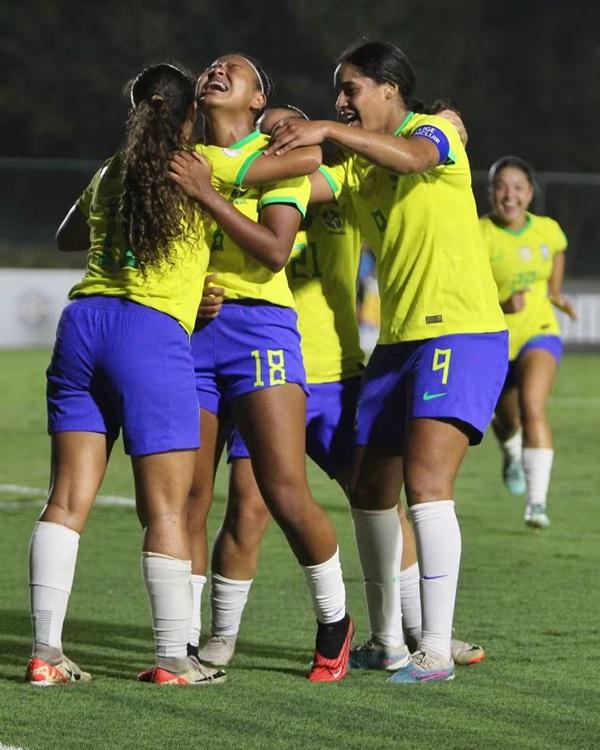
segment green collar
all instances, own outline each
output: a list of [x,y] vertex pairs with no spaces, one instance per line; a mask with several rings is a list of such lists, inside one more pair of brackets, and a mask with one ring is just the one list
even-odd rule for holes
[[494,223],[502,230],[513,236],[519,237],[523,235],[530,227],[533,221],[533,218],[531,214],[527,213],[526,216],[526,221],[523,227],[517,230],[513,230],[498,223],[493,219]]
[[399,126],[394,132],[393,135],[397,136],[401,135],[403,131],[415,114],[413,111],[409,111],[402,122]]
[[245,146],[253,140],[261,135],[260,129],[259,131],[258,129],[253,131],[238,141],[228,146],[227,148],[233,150],[239,150]]

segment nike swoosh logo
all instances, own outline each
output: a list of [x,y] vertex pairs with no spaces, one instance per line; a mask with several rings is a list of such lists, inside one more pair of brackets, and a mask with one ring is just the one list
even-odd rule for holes
[[428,401],[434,399],[447,395],[447,392],[433,393],[429,393],[427,390],[423,395],[422,397],[424,401]]
[[434,580],[444,578],[448,576],[446,574],[442,574],[444,575],[430,576],[424,575],[423,578],[425,580]]
[[343,671],[343,667],[341,667],[341,668],[333,672],[332,673],[333,678],[336,679],[341,675]]

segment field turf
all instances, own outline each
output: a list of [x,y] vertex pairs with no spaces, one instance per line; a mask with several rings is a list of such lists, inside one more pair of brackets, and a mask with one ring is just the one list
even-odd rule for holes
[[[458,669],[454,683],[419,686],[389,686],[381,673],[354,673],[337,685],[311,685],[305,678],[313,647],[314,623],[303,578],[276,527],[270,528],[240,635],[239,650],[225,685],[206,688],[162,688],[136,683],[135,674],[153,662],[149,612],[139,570],[140,530],[132,508],[97,504],[81,542],[77,573],[64,634],[65,651],[96,678],[90,686],[34,690],[22,680],[31,642],[27,584],[27,548],[32,526],[43,502],[37,489],[47,485],[48,441],[45,431],[44,374],[48,351],[0,351],[0,571],[0,748],[181,748],[256,749],[386,748],[482,750],[600,748],[600,597],[597,578],[600,567],[599,455],[600,411],[600,356],[568,355],[564,359],[549,411],[555,434],[556,461],[548,506],[553,525],[543,533],[526,530],[522,523],[522,502],[508,495],[499,480],[499,453],[490,435],[468,455],[456,491],[463,536],[463,564],[455,619],[458,636],[483,643],[489,654],[481,665]],[[331,514],[338,529],[350,611],[357,623],[357,641],[368,635],[358,561],[349,516],[341,492],[313,466],[308,467],[314,494]],[[117,444],[102,495],[133,497],[129,465]],[[226,474],[220,471],[210,530],[215,531],[223,511]]]

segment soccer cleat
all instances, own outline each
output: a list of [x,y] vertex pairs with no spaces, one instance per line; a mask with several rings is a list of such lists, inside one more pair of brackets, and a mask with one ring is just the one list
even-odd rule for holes
[[504,484],[512,495],[523,495],[526,491],[526,479],[521,461],[513,460],[507,456],[504,457],[502,474]]
[[351,649],[350,654],[349,665],[351,669],[387,670],[394,671],[407,665],[410,661],[410,653],[406,645],[399,648],[395,648],[378,644],[373,639],[369,639],[362,644]]
[[222,683],[226,680],[226,673],[222,670],[218,669],[214,669],[203,664],[193,657],[189,657],[189,668],[183,674],[175,674],[161,667],[156,666],[139,673],[137,677],[138,681],[143,682],[148,682],[160,685],[188,685],[199,686]]
[[352,637],[354,633],[354,625],[351,619],[348,617],[348,628],[347,633],[337,658],[330,659],[325,657],[316,650],[315,651],[308,678],[312,682],[337,682],[342,680],[346,675],[348,671],[349,654]]
[[38,657],[32,656],[28,664],[25,677],[29,684],[36,687],[47,687],[61,685],[65,685],[71,683],[85,683],[90,682],[92,678],[90,674],[81,670],[76,664],[63,655],[62,661],[54,665]]
[[198,650],[197,658],[204,663],[216,666],[224,666],[228,664],[234,656],[236,643],[237,639],[237,635],[228,636],[215,634],[212,634],[203,647]]
[[417,651],[412,655],[411,660],[408,665],[401,668],[393,673],[387,680],[387,682],[398,684],[414,684],[434,682],[450,681],[454,679],[454,664],[446,662],[438,656],[421,651]]
[[459,665],[464,666],[476,664],[482,661],[485,657],[486,652],[481,646],[453,638],[451,641],[451,655],[455,665]]
[[546,529],[550,524],[550,520],[546,512],[546,506],[539,504],[532,505],[527,505],[524,517],[525,524],[530,527],[540,529]]

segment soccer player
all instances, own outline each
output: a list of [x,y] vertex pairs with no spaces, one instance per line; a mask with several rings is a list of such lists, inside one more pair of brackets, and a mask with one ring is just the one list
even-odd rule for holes
[[[210,272],[216,274],[227,299],[218,317],[198,327],[192,338],[198,397],[201,405],[202,445],[198,455],[195,486],[190,497],[190,527],[193,538],[205,538],[206,517],[211,499],[220,412],[230,411],[247,444],[258,485],[269,509],[281,527],[307,578],[318,624],[315,653],[309,676],[310,681],[338,681],[345,676],[353,627],[345,608],[345,594],[334,529],[325,512],[316,504],[308,488],[305,464],[305,435],[306,387],[293,299],[284,270],[311,191],[306,178],[277,182],[259,191],[243,186],[244,169],[240,170],[237,185],[230,198],[217,200],[194,183],[194,175],[203,169],[189,156],[181,165],[188,168],[180,183],[213,218]],[[271,84],[258,62],[238,53],[217,58],[201,75],[198,82],[198,100],[205,122],[205,145],[201,152],[210,157],[217,180],[230,154],[247,153],[249,164],[258,150],[269,142],[256,128],[256,121],[266,104]],[[252,220],[253,227],[236,220],[235,206]],[[199,576],[206,570],[200,566],[193,571]]]
[[[412,97],[416,77],[405,55],[395,45],[371,41],[343,53],[335,72],[338,110],[347,124],[330,121],[290,121],[278,129],[268,151],[277,154],[299,146],[330,141],[350,152],[346,162],[335,171],[339,183],[349,188],[363,237],[375,253],[381,302],[381,333],[362,380],[357,413],[357,473],[351,493],[352,512],[365,583],[372,638],[382,651],[402,652],[404,664],[388,679],[395,683],[416,683],[454,679],[454,667],[451,656],[451,631],[460,560],[461,538],[453,500],[453,483],[469,445],[479,443],[489,421],[505,377],[507,362],[507,335],[488,260],[482,252],[468,159],[456,129],[441,117],[420,113]],[[422,631],[418,649],[412,656],[402,642],[400,599],[395,582],[402,552],[402,538],[396,507],[403,484],[410,508],[417,544],[421,585]],[[326,200],[334,191],[324,178],[316,177],[312,188]]]
[[[360,348],[356,312],[356,286],[361,246],[358,224],[348,195],[338,197],[338,201],[309,207],[303,228],[298,235],[286,271],[296,305],[303,357],[310,391],[307,403],[306,452],[348,494],[353,448],[353,424],[364,356]],[[238,430],[234,428],[228,451],[231,466],[229,495],[225,519],[214,543],[211,578],[212,621],[210,638],[198,653],[199,659],[213,665],[227,665],[233,656],[243,612],[258,565],[259,546],[270,517],[254,478],[248,452]],[[407,543],[404,548],[399,586],[404,604],[403,626],[412,644],[419,640],[421,620],[418,570],[413,532],[402,510],[401,521]],[[259,120],[261,130],[269,134],[289,119],[306,117],[297,108],[271,106]],[[452,654],[457,663],[474,663],[484,658],[482,647],[452,639]],[[379,650],[364,648],[352,654],[351,664],[384,669],[393,667],[393,661],[373,661],[373,653],[379,655]],[[207,313],[215,315],[214,298]],[[322,174],[328,175],[328,167],[321,167]]]
[[25,679],[36,687],[88,682],[92,677],[63,654],[61,635],[75,570],[79,539],[102,481],[114,441],[122,428],[125,451],[131,455],[138,513],[145,528],[141,567],[150,602],[157,665],[143,674],[143,679],[157,683],[206,685],[224,681],[225,672],[207,668],[185,654],[191,611],[189,538],[186,523],[186,503],[193,476],[195,452],[198,446],[198,412],[189,337],[193,328],[209,254],[198,210],[167,177],[171,152],[189,145],[196,113],[194,79],[170,63],[146,67],[132,82],[126,146],[100,169],[57,231],[59,250],[89,250],[86,276],[69,292],[71,302],[62,313],[47,378],[48,427],[52,445],[52,478],[48,502],[32,534],[30,550],[30,583],[34,644]]
[[505,484],[514,495],[526,493],[525,524],[538,529],[546,528],[550,523],[547,512],[547,496],[553,459],[552,435],[546,412],[546,405],[560,360],[562,344],[554,307],[564,311],[572,320],[577,318],[574,308],[561,294],[567,240],[558,223],[549,217],[536,216],[528,211],[534,195],[534,175],[531,166],[521,158],[506,155],[495,162],[489,170],[489,193],[492,211],[481,219],[480,223],[509,331],[509,372],[497,406],[492,424],[503,451],[503,476]]

